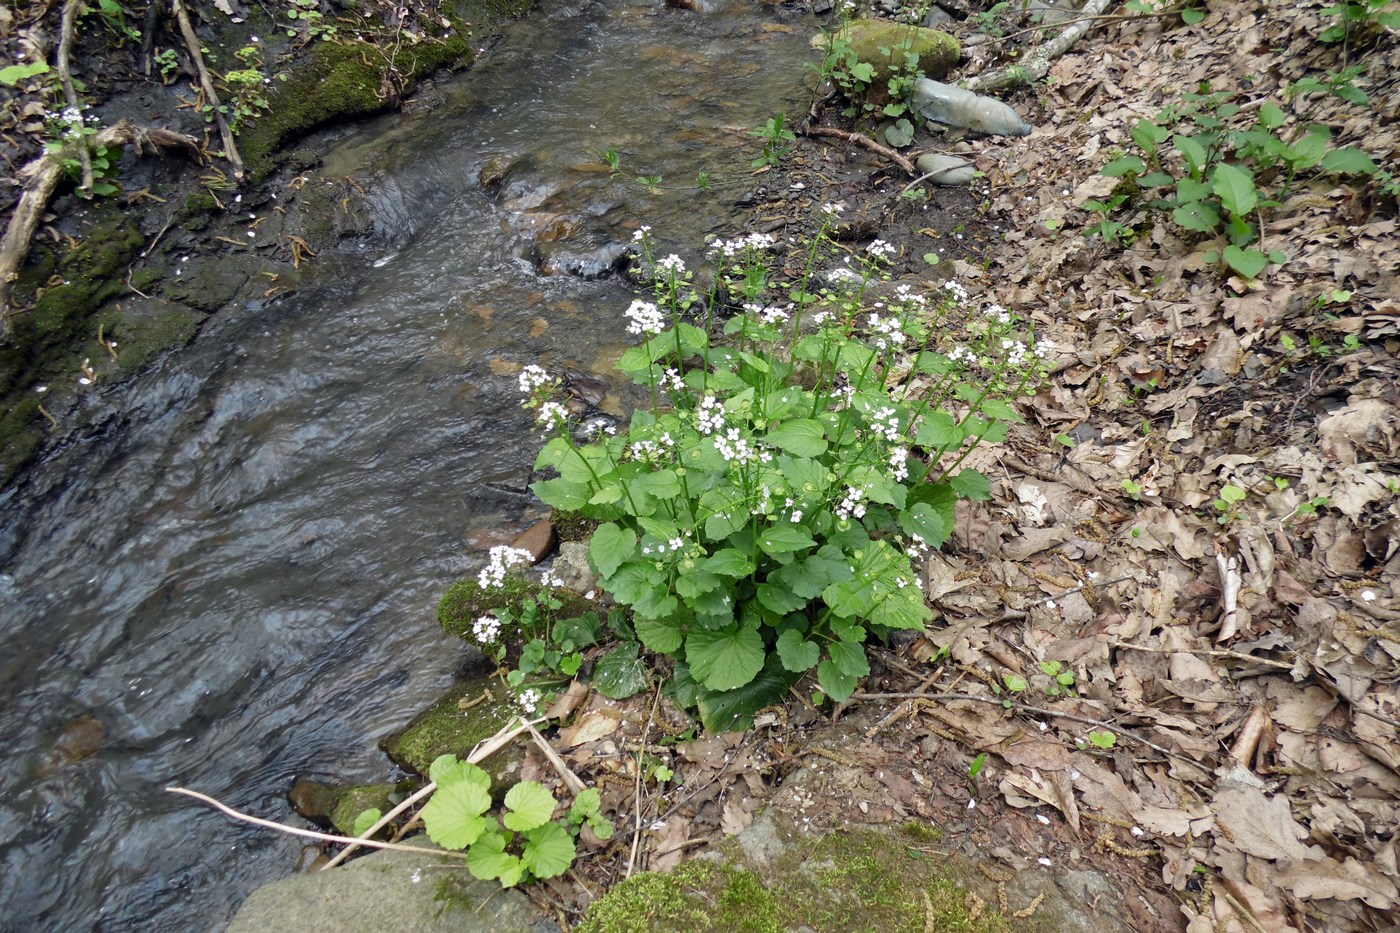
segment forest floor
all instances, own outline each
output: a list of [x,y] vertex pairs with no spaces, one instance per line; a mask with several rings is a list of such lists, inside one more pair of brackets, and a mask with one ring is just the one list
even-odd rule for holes
[[[1284,258],[1250,280],[1205,254],[1228,241],[1185,230],[1143,199],[1116,210],[1126,244],[1084,234],[1103,217],[1085,205],[1125,190],[1099,170],[1134,147],[1133,125],[1206,90],[1244,106],[1224,124],[1248,129],[1270,101],[1282,110],[1278,136],[1295,143],[1316,123],[1388,166],[1398,150],[1396,33],[1380,31],[1346,51],[1316,38],[1335,18],[1320,5],[1213,1],[1193,26],[1174,15],[1108,17],[1052,65],[1047,79],[1007,97],[1036,128],[1027,138],[943,138],[971,155],[984,175],[969,189],[930,189],[928,199],[901,197],[908,175],[874,153],[830,139],[807,138],[762,180],[769,192],[803,191],[756,206],[751,230],[809,233],[820,203],[841,201],[853,249],[877,235],[899,247],[894,274],[930,286],[955,276],[979,306],[995,301],[1026,317],[1058,351],[1050,381],[1021,408],[1027,422],[971,463],[994,479],[991,501],[962,504],[955,538],[928,562],[926,588],[937,617],[923,638],[872,652],[872,676],[836,716],[796,698],[743,734],[688,739],[682,714],[648,695],[624,704],[591,696],[555,740],[567,763],[603,787],[605,807],[644,836],[635,854],[627,832],[584,862],[591,886],[615,883],[632,865],[663,869],[742,830],[763,807],[801,805],[778,795],[784,778],[800,766],[832,773],[835,791],[794,813],[814,829],[929,820],[964,854],[990,855],[1013,872],[1037,863],[1103,871],[1126,895],[1114,910],[1136,930],[1383,930],[1400,919],[1400,738],[1400,286],[1395,194],[1373,177],[1258,171],[1260,191],[1276,196],[1255,248]],[[1017,17],[999,24],[1007,39],[968,44],[957,80],[1000,67],[1036,36]],[[1297,80],[1352,64],[1369,104],[1285,92]],[[669,767],[683,784],[664,790],[632,760]],[[554,882],[555,904],[588,902],[581,884]],[[858,706],[869,726],[847,727],[842,716]],[[819,118],[849,129],[833,108]]]

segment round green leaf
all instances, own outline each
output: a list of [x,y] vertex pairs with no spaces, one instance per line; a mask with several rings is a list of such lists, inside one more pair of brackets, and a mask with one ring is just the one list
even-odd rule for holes
[[351,835],[358,837],[363,835],[381,819],[383,814],[379,808],[370,808],[359,813],[355,819]]
[[623,563],[633,555],[637,542],[636,533],[629,529],[625,530],[612,523],[605,523],[597,528],[590,543],[589,554],[600,576],[604,578],[611,577]]
[[777,652],[784,668],[792,672],[800,672],[808,670],[818,662],[821,647],[815,642],[806,640],[802,634],[794,629],[789,629],[780,635],[776,643]]
[[467,867],[474,876],[482,880],[497,879],[514,868],[521,868],[518,857],[504,851],[506,842],[500,833],[487,833],[482,835],[467,853]]
[[570,817],[581,819],[599,813],[601,806],[601,794],[597,788],[587,788],[577,795],[570,809]]
[[441,788],[463,782],[473,784],[486,790],[490,788],[491,780],[490,775],[477,765],[458,759],[455,755],[447,754],[436,758],[429,768],[429,778]]
[[421,813],[429,837],[435,842],[447,849],[459,850],[475,843],[487,824],[482,815],[492,804],[487,790],[471,783],[462,782],[439,788]]
[[[634,642],[622,644],[610,651],[599,660],[594,671],[592,683],[604,696],[613,699],[625,699],[647,688],[651,684],[646,663],[638,657],[638,645]],[[640,636],[643,627],[654,627],[658,624],[638,617],[636,624]],[[674,647],[679,647],[680,639],[678,631]]]
[[556,823],[547,823],[526,833],[527,839],[521,858],[524,865],[538,878],[549,878],[562,874],[573,863],[576,853],[574,840],[564,828]]
[[756,627],[732,625],[720,630],[695,630],[686,639],[686,660],[695,679],[711,690],[729,690],[749,683],[763,667],[765,658],[763,641]]
[[508,811],[502,819],[506,827],[517,832],[531,830],[546,823],[551,819],[557,802],[551,792],[536,781],[522,781],[514,786],[507,794],[504,801]]

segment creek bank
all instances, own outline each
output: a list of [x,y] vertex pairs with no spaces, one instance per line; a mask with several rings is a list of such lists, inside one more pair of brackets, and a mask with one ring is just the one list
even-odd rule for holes
[[[70,189],[52,201],[51,237],[34,242],[10,296],[13,339],[0,346],[0,488],[9,485],[46,444],[57,444],[81,425],[80,402],[87,393],[114,391],[164,353],[189,344],[220,309],[256,313],[297,288],[304,263],[346,238],[370,235],[374,219],[354,178],[307,180],[320,155],[298,141],[313,130],[396,108],[415,109],[430,101],[434,78],[469,67],[498,27],[530,11],[534,0],[454,0],[441,6],[413,2],[391,6],[368,0],[327,8],[326,24],[340,29],[311,41],[276,18],[282,11],[234,2],[228,14],[201,7],[196,26],[212,68],[233,70],[243,62],[268,74],[267,109],[244,120],[236,140],[247,168],[242,180],[218,157],[201,168],[175,159],[125,153],[115,161],[119,194],[86,201]],[[140,74],[139,50],[129,43],[108,48],[101,30],[87,30],[76,53],[74,71],[87,82],[93,115],[106,125],[125,119],[202,137],[207,123],[185,100],[187,71],[170,84]],[[6,153],[12,164],[39,151],[26,136],[21,147]],[[179,46],[179,39],[162,32],[156,43]]]

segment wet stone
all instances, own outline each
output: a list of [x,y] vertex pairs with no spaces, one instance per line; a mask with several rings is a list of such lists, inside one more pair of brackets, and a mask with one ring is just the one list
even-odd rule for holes
[[538,522],[514,539],[511,547],[529,552],[531,556],[531,562],[538,565],[553,549],[556,539],[556,534],[552,523],[548,518]]

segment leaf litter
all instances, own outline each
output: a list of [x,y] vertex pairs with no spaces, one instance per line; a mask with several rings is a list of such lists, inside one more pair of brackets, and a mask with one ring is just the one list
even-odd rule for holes
[[[808,194],[758,203],[753,228],[801,232],[805,210],[834,196],[849,199],[866,230],[898,245],[908,281],[944,274],[921,263],[931,244],[969,287],[1029,316],[1061,352],[1049,385],[1022,407],[1028,423],[967,461],[994,479],[991,502],[959,504],[958,530],[943,552],[929,556],[924,583],[936,616],[927,634],[875,650],[865,689],[835,713],[810,706],[800,687],[786,706],[762,712],[748,733],[704,736],[657,690],[616,702],[576,684],[554,712],[570,718],[555,743],[568,766],[597,786],[620,829],[608,842],[583,836],[594,852],[568,879],[551,879],[553,909],[575,913],[604,887],[642,868],[663,870],[744,830],[762,807],[778,806],[814,833],[858,824],[934,822],[956,850],[992,857],[1014,870],[1036,863],[1093,868],[1115,879],[1134,930],[1378,930],[1400,918],[1400,583],[1400,253],[1394,199],[1326,178],[1300,185],[1264,232],[1262,249],[1284,249],[1289,260],[1252,283],[1205,268],[1202,248],[1144,213],[1130,221],[1149,233],[1130,248],[1111,248],[1079,234],[1091,221],[1083,205],[1114,190],[1097,170],[1128,143],[1127,128],[1183,91],[1201,87],[1282,101],[1285,87],[1334,53],[1314,39],[1328,21],[1322,2],[1262,5],[1220,0],[1195,27],[1166,16],[1107,21],[1051,67],[1050,80],[1014,100],[1038,127],[1028,139],[972,141],[985,190],[939,192],[934,204],[915,208],[895,197],[905,180],[873,154],[809,142],[766,178]],[[1386,37],[1368,52],[1371,109],[1316,95],[1287,103],[1291,120],[1328,123],[1338,143],[1359,143],[1383,165],[1400,144],[1391,94],[1400,50]],[[529,776],[547,780],[548,764],[526,760]],[[1322,306],[1336,289],[1351,293],[1344,306]],[[818,777],[788,791],[797,771]]]

